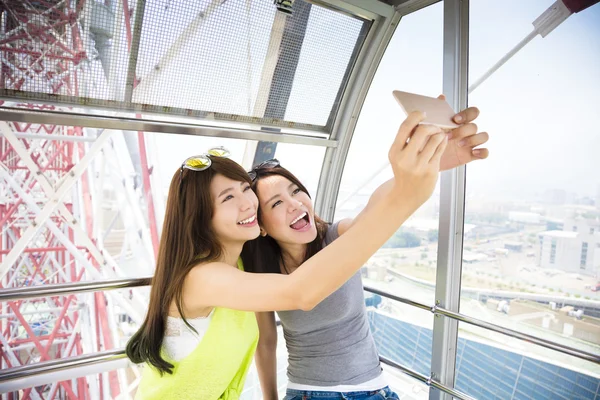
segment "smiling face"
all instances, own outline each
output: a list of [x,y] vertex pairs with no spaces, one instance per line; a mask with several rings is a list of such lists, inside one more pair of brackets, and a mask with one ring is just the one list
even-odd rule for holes
[[249,183],[237,181],[226,177],[217,173],[214,177],[210,185],[211,196],[213,203],[213,210],[212,225],[218,239],[221,243],[242,242],[254,239],[259,235],[260,230],[257,219],[258,201],[257,197],[251,189]]
[[317,237],[317,230],[314,218],[314,213],[311,199],[306,192],[284,176],[274,174],[261,178],[256,185],[261,211],[261,225],[268,235],[280,243],[295,244],[306,244],[311,242]]

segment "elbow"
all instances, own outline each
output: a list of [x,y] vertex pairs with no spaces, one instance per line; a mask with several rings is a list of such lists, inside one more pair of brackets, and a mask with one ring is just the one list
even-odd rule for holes
[[320,301],[314,296],[302,296],[299,300],[298,309],[302,310],[303,311],[311,311],[318,305]]
[[288,300],[293,310],[311,311],[313,309],[323,300],[320,298],[317,290],[315,290],[314,285],[305,284],[305,282],[300,283],[296,278],[298,275],[294,276],[295,271],[292,275],[288,275],[290,278],[290,283],[285,292],[289,294]]

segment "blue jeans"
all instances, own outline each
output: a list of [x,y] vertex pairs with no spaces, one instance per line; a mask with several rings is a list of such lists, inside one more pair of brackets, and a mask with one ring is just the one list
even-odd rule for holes
[[284,400],[305,400],[309,399],[322,400],[338,399],[357,400],[376,400],[399,399],[398,395],[387,386],[379,390],[371,391],[347,392],[337,392],[315,391],[306,391],[290,389],[287,389]]

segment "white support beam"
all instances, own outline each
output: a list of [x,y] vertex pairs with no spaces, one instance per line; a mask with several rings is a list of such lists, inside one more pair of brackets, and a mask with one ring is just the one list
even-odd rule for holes
[[[58,240],[64,245],[74,258],[78,261],[85,267],[87,272],[93,277],[97,279],[103,278],[99,271],[92,265],[88,259],[81,254],[75,246],[57,226],[50,221],[46,221],[45,223]],[[32,211],[39,215],[41,211],[30,195],[26,193],[6,171],[3,165],[0,169],[0,177],[4,179],[18,194],[22,198]],[[128,312],[130,317],[140,324],[142,320],[142,314],[133,305],[129,304],[129,300],[122,296],[118,296],[119,304]],[[1,279],[9,268],[3,262],[0,267],[6,269],[4,274],[0,275]],[[110,276],[114,276],[114,272],[108,270],[104,272]],[[138,308],[144,308],[138,306]]]
[[[72,167],[68,174],[69,175],[56,190],[50,200],[36,217],[31,225],[22,235],[19,240],[0,265],[0,279],[4,276],[8,270],[16,261],[33,237],[48,220],[52,213],[59,207],[64,197],[87,168],[93,158],[105,144],[113,132],[108,130],[100,135],[90,150],[80,161],[80,162]],[[16,137],[6,122],[0,123],[0,131],[23,160],[32,174],[37,175],[43,174],[39,167],[33,163],[26,149]],[[28,159],[32,163],[27,163]]]
[[[108,272],[107,276],[114,277],[111,273],[111,268],[118,272],[121,268],[110,258],[112,264],[91,240],[88,233],[84,232],[81,225],[61,201],[58,207],[59,213],[69,226],[74,232],[78,239],[88,250],[100,265],[110,267],[105,271]],[[18,146],[14,149],[31,172],[39,169],[34,161],[22,146]],[[48,181],[42,174],[31,173],[38,182],[48,197],[52,198],[55,194],[54,190]],[[140,229],[143,229],[144,224],[140,209],[132,204],[132,195],[130,192],[130,188],[124,187],[124,189],[128,195],[130,209],[136,217]],[[144,237],[147,249],[152,249],[148,232]],[[118,165],[115,171],[122,171],[122,166]],[[153,255],[150,251],[150,262],[153,263]],[[142,298],[137,298],[141,305],[143,305]],[[117,153],[113,153],[113,158],[117,157]],[[120,185],[123,183],[116,183]]]

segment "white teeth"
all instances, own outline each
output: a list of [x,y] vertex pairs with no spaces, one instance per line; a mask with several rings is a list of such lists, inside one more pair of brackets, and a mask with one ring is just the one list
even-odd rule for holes
[[290,225],[292,225],[297,222],[301,219],[303,218],[308,214],[305,212],[303,213],[295,219],[292,221]]
[[254,222],[256,218],[256,215],[253,215],[253,216],[247,219],[243,220],[237,223],[240,224],[248,224]]

